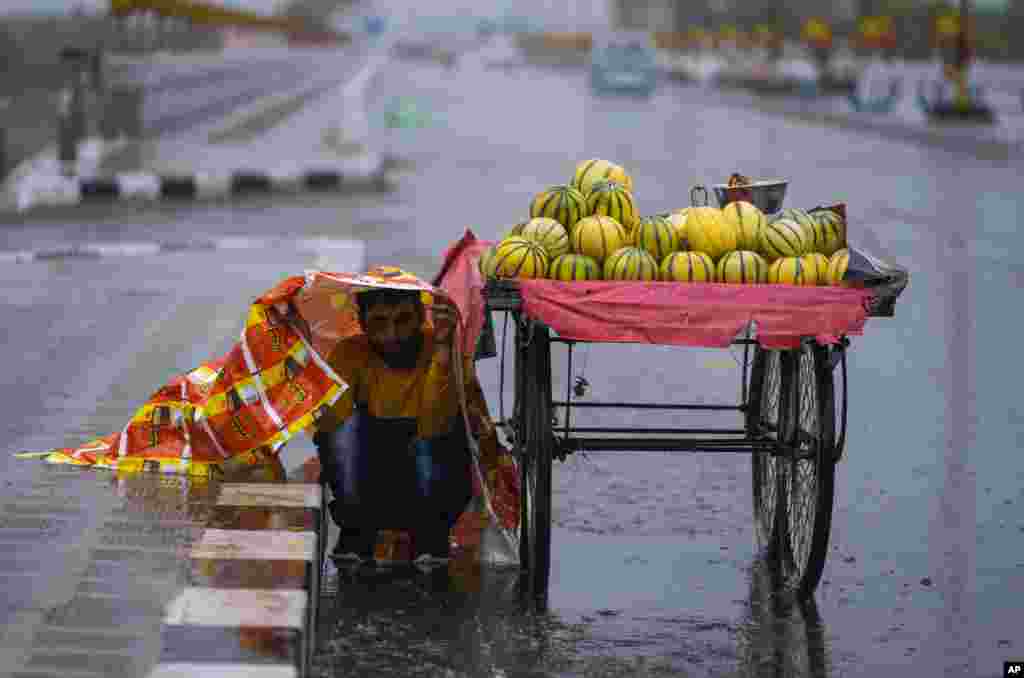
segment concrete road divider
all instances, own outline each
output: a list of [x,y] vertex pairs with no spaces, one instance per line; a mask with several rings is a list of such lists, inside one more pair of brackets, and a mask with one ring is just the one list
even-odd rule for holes
[[[308,676],[315,642],[323,548],[326,530],[321,489],[319,484],[231,483],[221,485],[210,521],[190,550],[189,584],[165,607],[159,662],[149,675],[153,678],[183,675]],[[266,650],[254,655],[253,646]]]
[[64,177],[57,175],[34,177],[18,186],[16,209],[22,211],[42,206],[66,206],[122,200],[202,200],[284,192],[307,191],[373,192],[390,190],[393,186],[389,162],[381,155],[368,153],[343,167],[310,167],[300,170],[239,171],[226,174],[197,174],[177,176],[162,176],[144,173],[128,173],[105,177]]

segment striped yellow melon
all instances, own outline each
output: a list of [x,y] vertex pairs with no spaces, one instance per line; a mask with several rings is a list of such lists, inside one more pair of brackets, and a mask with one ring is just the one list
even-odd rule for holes
[[503,240],[509,237],[519,236],[521,233],[523,228],[527,224],[529,220],[525,220],[516,224],[510,229],[506,235],[501,238]]
[[803,226],[810,225],[814,220],[807,211],[800,208],[790,207],[786,207],[773,214],[769,221],[774,221],[780,219],[789,219]]
[[825,285],[829,284],[829,258],[819,252],[812,252],[802,256],[802,258],[806,266],[813,271],[814,277],[817,285]]
[[536,242],[543,247],[550,260],[569,251],[569,238],[566,230],[561,223],[553,219],[545,217],[534,217],[522,229],[519,236]]
[[812,219],[810,223],[801,223],[801,227],[804,229],[805,239],[806,253],[822,253],[827,249],[828,245],[827,239],[828,233],[824,225],[816,219]]
[[797,223],[789,219],[778,219],[768,222],[761,231],[761,246],[759,251],[770,260],[784,257],[799,257],[806,253],[806,242],[803,228]]
[[703,252],[716,261],[728,252],[737,249],[738,234],[732,225],[724,220],[720,209],[706,206],[690,208],[687,217],[687,232],[690,248],[695,251]]
[[816,285],[817,281],[814,271],[799,257],[784,257],[776,259],[769,267],[768,276],[768,282],[774,284],[805,285]]
[[804,234],[804,250],[800,255],[816,251],[816,247],[819,243],[824,244],[824,235],[820,230],[817,220],[812,217],[808,212],[802,209],[793,207],[788,207],[781,210],[772,216],[771,221],[784,220],[788,220],[798,224]]
[[556,258],[549,266],[548,277],[552,279],[564,281],[595,280],[602,280],[602,270],[599,264],[592,258],[581,254],[567,253]]
[[596,181],[605,180],[615,181],[625,186],[631,192],[633,188],[633,181],[630,175],[620,166],[607,160],[597,159],[591,159],[579,163],[575,169],[571,184],[585,195],[590,191],[591,187]]
[[548,188],[535,196],[531,203],[530,212],[531,218],[540,217],[546,217],[556,220],[565,228],[568,233],[578,220],[586,215],[586,200],[584,194],[574,187],[567,185],[556,185]]
[[486,278],[494,277],[495,269],[494,271],[495,257],[497,249],[497,245],[493,245],[486,248],[482,253],[478,263],[480,273]]
[[846,237],[846,223],[839,214],[827,208],[811,211],[811,215],[817,222],[820,229],[824,234],[824,247],[818,250],[829,257],[847,246]]
[[766,222],[766,218],[762,211],[754,205],[745,201],[734,201],[722,208],[723,219],[727,222],[731,223],[737,232],[737,246],[738,250],[757,252],[760,248],[760,234],[763,227]]
[[828,270],[828,283],[834,286],[845,286],[843,279],[847,270],[849,261],[849,251],[846,247],[835,252],[830,258]]
[[626,243],[627,233],[620,223],[611,217],[603,216],[589,216],[581,219],[575,226],[570,235],[570,244],[573,252],[586,255],[592,258],[600,264],[613,252],[623,247]]
[[658,262],[646,251],[637,247],[626,246],[612,253],[604,262],[603,272],[605,280],[653,281],[658,279]]
[[717,264],[716,277],[718,282],[741,284],[763,283],[767,281],[768,263],[756,252],[745,250],[735,250],[724,255]]
[[525,238],[513,236],[502,241],[498,246],[495,256],[495,276],[501,278],[541,278],[546,276],[548,263],[548,258],[542,246],[535,242]]
[[711,257],[701,252],[687,251],[671,253],[663,259],[659,268],[659,279],[663,281],[690,282],[715,282],[716,278],[715,265]]
[[689,249],[689,242],[686,227],[686,212],[677,211],[673,212],[662,213],[658,215],[665,218],[672,227],[675,233],[676,243],[676,250],[683,251]]
[[659,262],[670,253],[676,250],[677,246],[676,233],[670,221],[665,217],[658,215],[641,218],[638,226],[634,232],[634,240],[632,244],[648,252]]
[[638,225],[639,217],[632,194],[625,186],[613,181],[600,181],[593,184],[590,192],[586,194],[586,216],[599,215],[609,216],[615,219],[627,230],[632,230]]

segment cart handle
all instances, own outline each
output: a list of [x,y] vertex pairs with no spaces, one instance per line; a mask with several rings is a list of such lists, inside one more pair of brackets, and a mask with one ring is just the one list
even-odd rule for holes
[[[691,188],[690,197],[692,206],[707,206],[709,203],[709,197],[707,189],[702,185],[697,185]],[[698,195],[703,196],[698,202]]]

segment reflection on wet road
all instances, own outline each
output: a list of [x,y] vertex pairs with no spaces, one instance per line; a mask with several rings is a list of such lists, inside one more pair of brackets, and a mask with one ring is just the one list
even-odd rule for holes
[[[627,676],[732,675],[820,678],[829,674],[824,626],[814,600],[802,602],[774,595],[770,569],[757,559],[745,568],[746,595],[734,601],[735,617],[710,618],[687,604],[674,609],[600,609],[588,615],[573,615],[564,610],[536,612],[523,599],[518,572],[455,562],[449,570],[425,574],[413,571],[365,569],[337,574],[325,595],[320,636],[324,658],[318,665],[318,675],[381,676]],[[631,589],[638,581],[617,581],[618,588]]]

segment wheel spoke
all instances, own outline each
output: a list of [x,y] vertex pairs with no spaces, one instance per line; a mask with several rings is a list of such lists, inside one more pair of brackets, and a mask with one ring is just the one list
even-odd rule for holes
[[817,484],[821,443],[818,416],[818,386],[814,351],[805,348],[800,352],[798,383],[799,387],[797,427],[793,439],[795,456],[791,459],[787,503],[789,523],[788,536],[792,571],[791,582],[797,584],[803,579],[809,565],[815,529],[818,494]]
[[792,528],[790,532],[790,548],[796,577],[802,577],[807,568],[813,535],[816,507],[816,460],[795,460],[792,466],[790,515]]
[[[779,497],[778,494],[780,465],[784,460],[775,454],[768,452],[755,452],[754,470],[756,523],[759,538],[764,545],[771,545],[775,528]],[[759,390],[757,394],[755,426],[757,435],[772,434],[778,435],[778,429],[781,383],[781,362],[779,352],[759,350],[762,357],[763,373],[759,381]]]
[[778,426],[780,389],[781,373],[779,356],[777,352],[772,351],[767,354],[766,361],[766,372],[762,389],[761,422],[776,431]]

